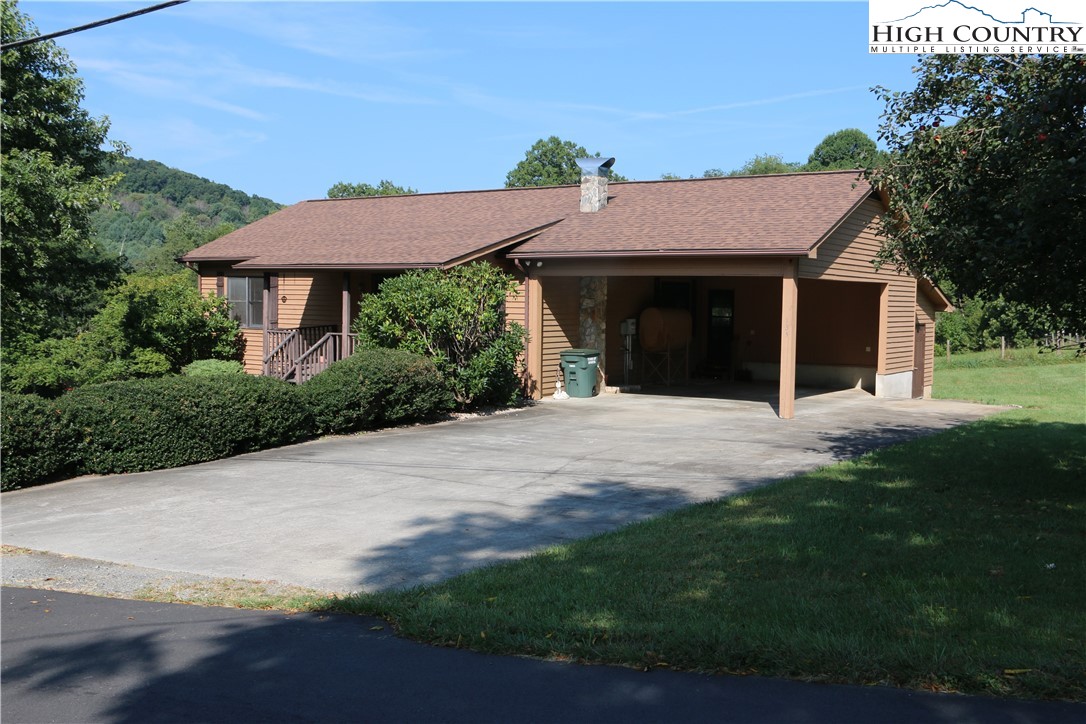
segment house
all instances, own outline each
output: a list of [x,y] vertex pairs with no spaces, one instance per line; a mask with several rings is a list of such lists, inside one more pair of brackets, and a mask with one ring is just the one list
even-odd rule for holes
[[585,159],[581,185],[308,201],[293,205],[186,254],[182,259],[199,272],[202,291],[227,296],[243,326],[247,371],[298,379],[353,351],[353,338],[347,332],[360,296],[376,290],[382,279],[411,268],[446,268],[476,260],[493,262],[517,277],[520,293],[507,301],[507,316],[528,328],[526,387],[535,398],[553,392],[560,373],[559,353],[566,348],[599,348],[601,371],[610,384],[653,376],[666,384],[688,375],[778,381],[780,417],[793,417],[796,384],[842,388],[861,387],[880,397],[928,397],[932,382],[935,313],[949,309],[949,301],[929,282],[872,262],[881,246],[877,221],[886,208],[879,195],[853,171],[663,181],[608,183],[611,159]]

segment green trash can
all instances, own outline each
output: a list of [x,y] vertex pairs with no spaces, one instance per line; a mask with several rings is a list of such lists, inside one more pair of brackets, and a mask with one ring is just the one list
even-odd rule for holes
[[570,397],[581,398],[589,398],[598,393],[597,374],[600,352],[596,349],[568,349],[560,353],[560,363],[565,379],[566,392]]

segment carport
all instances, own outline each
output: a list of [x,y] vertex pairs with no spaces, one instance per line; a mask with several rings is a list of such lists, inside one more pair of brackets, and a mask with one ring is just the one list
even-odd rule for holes
[[[593,347],[602,350],[601,368],[605,386],[620,387],[631,385],[662,390],[692,382],[776,382],[780,388],[780,417],[792,417],[786,400],[795,398],[795,385],[827,389],[861,388],[875,394],[880,345],[879,304],[885,288],[877,283],[845,282],[764,275],[765,267],[790,267],[789,261],[772,260],[761,263],[695,263],[677,275],[658,276],[660,264],[639,274],[577,277],[562,275],[567,265],[546,263],[532,285],[539,307],[529,304],[530,312],[538,314],[543,337],[532,350],[550,363],[541,369],[544,391],[553,392],[558,376],[557,354],[566,347]],[[647,349],[642,335],[622,335],[625,320],[639,321],[646,309],[682,310],[683,315],[674,315],[687,330],[673,333],[680,343],[668,350]]]
[[[885,206],[878,194],[853,184],[856,176],[850,175],[798,175],[802,182],[814,181],[822,206],[790,205],[787,199],[751,193],[787,190],[797,177],[720,180],[739,184],[728,192],[735,203],[706,226],[697,215],[683,216],[679,194],[673,207],[623,211],[634,232],[594,223],[626,199],[619,191],[611,205],[578,216],[566,235],[558,225],[506,253],[525,274],[525,323],[531,332],[526,363],[538,397],[553,394],[560,373],[558,353],[567,348],[599,348],[603,386],[655,383],[665,388],[690,379],[774,382],[778,385],[778,414],[786,420],[795,416],[796,384],[823,389],[861,389],[882,398],[930,397],[935,313],[950,306],[934,286],[896,269],[874,265],[881,246],[878,225]],[[630,337],[628,320],[642,320],[646,309],[663,311],[674,322],[673,345],[646,344],[644,328]]]

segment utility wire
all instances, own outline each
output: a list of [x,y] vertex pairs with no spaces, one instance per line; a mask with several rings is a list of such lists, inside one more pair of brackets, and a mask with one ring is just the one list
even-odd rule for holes
[[0,51],[2,51],[48,40],[102,26],[187,2],[189,0],[171,0],[160,4],[80,26],[56,32],[11,42],[0,45]]

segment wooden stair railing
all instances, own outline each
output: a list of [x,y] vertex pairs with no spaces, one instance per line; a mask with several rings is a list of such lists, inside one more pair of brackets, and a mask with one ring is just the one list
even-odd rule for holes
[[264,355],[262,371],[264,375],[277,377],[288,381],[296,371],[298,358],[314,345],[319,340],[336,329],[333,324],[289,329],[272,329],[266,333],[265,349],[269,351]]
[[355,350],[357,343],[357,335],[352,333],[328,332],[315,344],[298,356],[292,378],[295,383],[300,384],[305,382],[326,369],[334,362],[350,356]]

